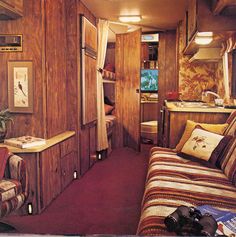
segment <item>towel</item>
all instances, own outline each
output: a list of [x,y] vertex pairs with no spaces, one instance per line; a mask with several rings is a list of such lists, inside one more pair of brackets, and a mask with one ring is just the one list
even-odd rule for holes
[[2,179],[4,175],[6,165],[9,157],[10,157],[9,152],[9,150],[5,147],[1,147],[0,150],[0,179]]

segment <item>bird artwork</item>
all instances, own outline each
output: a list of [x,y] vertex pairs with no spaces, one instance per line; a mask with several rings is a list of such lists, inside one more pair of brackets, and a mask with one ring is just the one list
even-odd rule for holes
[[18,88],[22,91],[23,95],[27,97],[24,91],[23,92],[23,88],[19,80],[18,82]]
[[198,137],[200,136],[195,136],[197,137],[193,137],[192,141],[196,142],[195,143],[194,147],[193,148],[194,151],[198,146],[202,146],[200,147],[205,148],[207,147],[207,142],[205,141],[206,139],[206,137],[202,136]]

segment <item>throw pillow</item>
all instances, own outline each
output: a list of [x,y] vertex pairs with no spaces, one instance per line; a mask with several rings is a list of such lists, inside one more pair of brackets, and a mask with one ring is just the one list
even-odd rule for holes
[[106,115],[112,114],[111,113],[114,108],[114,107],[110,105],[104,104],[105,112]]
[[190,137],[184,145],[181,151],[184,154],[200,159],[207,161],[208,161],[214,165],[217,161],[217,160],[220,156],[231,138],[231,137],[227,136],[223,136],[218,134],[207,131],[197,126],[193,131]]
[[186,142],[189,138],[191,136],[192,132],[197,125],[199,125],[204,129],[209,131],[215,133],[222,135],[223,134],[225,129],[226,129],[228,125],[227,123],[223,124],[213,124],[201,123],[197,123],[193,121],[189,120],[187,120],[186,126],[183,134],[179,142],[176,147],[176,151],[179,152],[180,152]]

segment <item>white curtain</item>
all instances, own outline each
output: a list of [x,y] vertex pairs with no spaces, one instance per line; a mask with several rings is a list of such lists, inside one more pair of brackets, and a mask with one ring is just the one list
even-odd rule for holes
[[228,54],[226,51],[223,56],[223,76],[224,86],[225,94],[224,98],[227,102],[229,100],[230,96],[229,78],[228,63]]
[[103,88],[102,75],[99,69],[103,69],[105,61],[107,44],[109,26],[109,22],[108,21],[99,19],[98,24],[98,45],[97,66],[97,117],[97,151],[99,151],[104,150],[108,148],[108,144],[106,126],[105,118],[104,99],[104,93]]
[[230,52],[234,49],[236,49],[236,34],[235,32],[232,36],[227,39],[227,41],[222,44],[222,48],[221,53],[223,61],[223,67],[224,83],[225,95],[224,100],[225,98],[227,102],[230,98],[230,94],[229,77],[229,70],[228,53]]

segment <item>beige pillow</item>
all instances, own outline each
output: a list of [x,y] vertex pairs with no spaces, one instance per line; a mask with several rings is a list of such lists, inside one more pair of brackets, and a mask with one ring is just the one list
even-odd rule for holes
[[[190,137],[186,142],[183,147],[181,151],[183,153],[203,160],[208,161],[217,147],[224,138],[224,136],[214,133],[204,130],[200,128],[195,128],[192,133]],[[223,144],[225,145],[220,147],[220,150],[222,150],[226,144]],[[216,154],[219,155],[219,149]]]
[[229,123],[221,124],[213,124],[201,123],[197,123],[193,121],[189,120],[188,119],[186,125],[185,130],[179,142],[176,147],[177,152],[180,152],[186,142],[189,138],[191,136],[192,132],[197,125],[199,125],[204,129],[209,131],[215,133],[222,135],[223,134],[225,129],[227,128],[228,124]]

